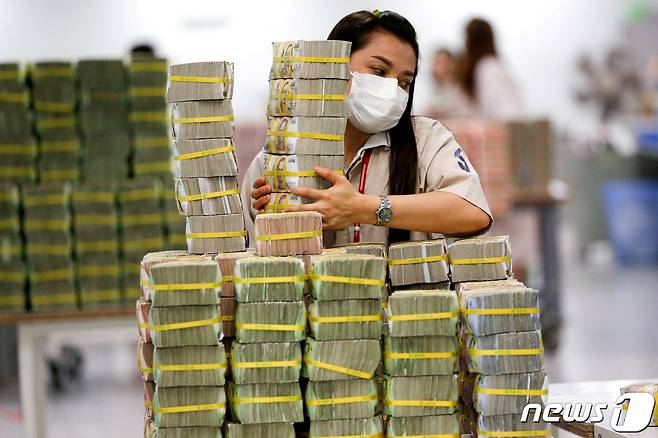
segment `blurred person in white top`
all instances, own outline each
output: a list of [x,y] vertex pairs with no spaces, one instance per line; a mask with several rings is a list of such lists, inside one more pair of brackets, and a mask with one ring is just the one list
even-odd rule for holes
[[522,112],[521,100],[516,86],[512,78],[498,57],[493,30],[490,24],[483,19],[475,18],[468,23],[465,29],[465,51],[459,65],[459,83],[464,93],[473,106],[477,115],[488,118],[505,120],[519,118]]
[[435,52],[432,67],[432,77],[434,81],[432,99],[428,108],[428,112],[430,116],[437,119],[453,117],[467,116],[473,112],[468,101],[460,87],[456,77],[456,67],[457,63],[455,55],[448,48],[440,48]]

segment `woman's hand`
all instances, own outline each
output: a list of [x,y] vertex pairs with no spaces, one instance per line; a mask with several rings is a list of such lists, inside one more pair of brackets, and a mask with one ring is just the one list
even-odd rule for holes
[[272,187],[266,183],[265,177],[260,177],[256,179],[253,185],[253,189],[251,192],[251,197],[254,201],[252,202],[252,206],[257,212],[257,214],[263,213],[265,207],[270,200],[271,199]]
[[[291,192],[296,195],[312,199],[314,203],[290,207],[285,211],[317,211],[322,214],[323,224],[323,229],[334,230],[343,229],[354,223],[367,223],[362,217],[366,207],[369,203],[366,196],[354,189],[352,185],[346,177],[328,169],[320,167],[315,167],[317,174],[332,183],[332,187],[325,190],[320,190],[304,187],[293,188]],[[374,208],[370,219],[374,220]]]

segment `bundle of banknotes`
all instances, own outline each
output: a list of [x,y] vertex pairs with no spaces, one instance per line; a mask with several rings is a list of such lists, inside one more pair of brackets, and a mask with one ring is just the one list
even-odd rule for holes
[[8,183],[0,183],[0,307],[0,311],[7,312],[20,312],[25,310],[26,304],[25,292],[26,278],[26,271],[21,234],[21,226],[19,210],[21,201],[19,187]]
[[29,110],[29,97],[26,85],[24,73],[18,64],[12,63],[1,63],[0,68],[0,149],[3,155],[3,161],[0,165],[0,181],[22,183],[36,180],[36,161],[37,149],[32,127],[31,116]]
[[387,437],[394,438],[400,438],[410,436],[424,436],[428,437],[451,436],[457,437],[460,436],[460,425],[456,414],[448,414],[446,415],[414,416],[404,417],[393,417],[389,419],[387,426]]
[[119,255],[118,218],[116,206],[116,195],[113,184],[87,183],[78,186],[73,190],[72,197],[73,225],[75,236],[75,249],[77,265],[77,275],[80,292],[80,300],[82,308],[117,305],[121,303],[121,298],[119,278],[120,274]]
[[32,97],[36,120],[36,125],[39,142],[40,156],[38,165],[40,181],[76,181],[79,176],[79,164],[81,149],[76,117],[77,99],[75,83],[75,69],[71,62],[59,61],[61,62],[38,62],[32,65],[29,72],[32,88]]
[[512,275],[512,259],[511,248],[508,236],[495,236],[491,237],[481,237],[458,240],[448,246],[451,277],[452,283],[458,283],[470,281],[485,281],[506,279]]
[[417,376],[409,377],[386,377],[385,382],[385,411],[391,418],[402,417],[410,417],[451,414],[456,412],[458,404],[459,392],[459,380],[457,374]]
[[246,234],[237,179],[238,173],[233,136],[233,116],[232,101],[234,77],[233,62],[220,61],[170,65],[167,95],[167,101],[172,104],[171,126],[174,139],[174,156],[176,176],[176,199],[179,209],[187,218],[186,234],[188,251],[201,254],[244,251],[246,247]]
[[320,254],[322,250],[322,218],[319,212],[299,212],[297,213],[270,213],[257,215],[254,222],[254,236],[256,250],[259,256],[283,256],[313,254]]
[[436,289],[445,289],[449,280],[449,269],[447,247],[444,239],[430,241],[410,242],[392,244],[388,250],[388,261],[391,284],[394,288],[401,286],[405,286],[409,288],[417,288],[421,285],[431,285]]

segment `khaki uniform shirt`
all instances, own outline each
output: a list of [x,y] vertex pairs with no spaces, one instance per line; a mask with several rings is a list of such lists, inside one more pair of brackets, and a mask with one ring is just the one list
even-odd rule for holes
[[[490,216],[490,228],[493,218],[477,174],[470,162],[450,131],[438,121],[425,117],[416,116],[412,118],[417,142],[418,162],[418,175],[416,193],[439,191],[452,193],[475,205]],[[349,166],[345,169],[345,175],[357,191],[362,169],[362,161],[366,150],[373,149],[367,172],[364,193],[373,195],[388,194],[390,138],[387,132],[380,132],[372,135],[360,149]],[[264,152],[260,152],[252,162],[245,175],[242,187],[242,196],[248,228],[251,236],[255,212],[250,195],[255,180],[264,174]],[[361,242],[388,243],[388,228],[364,223],[361,227]],[[325,247],[344,245],[352,242],[354,229],[352,224],[348,229],[324,233]],[[426,240],[440,237],[442,235],[411,231],[411,240]],[[487,232],[489,228],[480,232]]]

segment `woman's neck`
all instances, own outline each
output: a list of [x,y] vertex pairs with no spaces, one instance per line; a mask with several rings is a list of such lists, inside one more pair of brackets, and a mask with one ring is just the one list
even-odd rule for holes
[[361,147],[362,147],[371,135],[360,130],[354,127],[348,120],[344,137],[344,163],[345,167],[349,166]]

